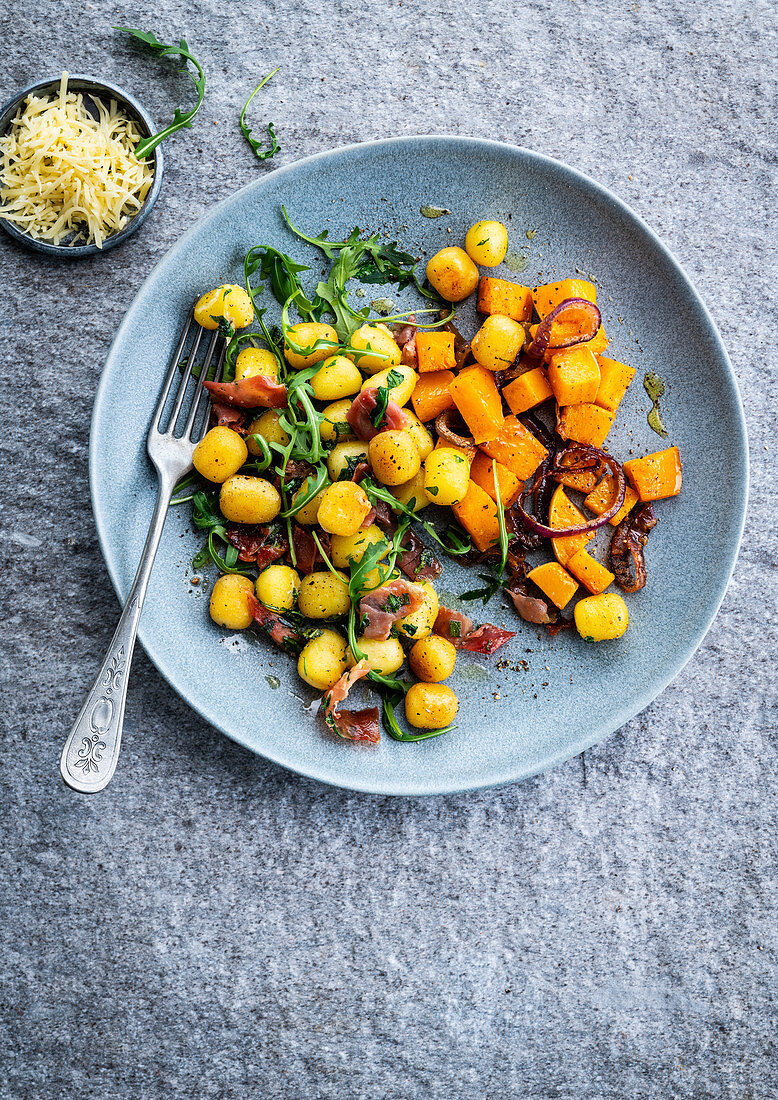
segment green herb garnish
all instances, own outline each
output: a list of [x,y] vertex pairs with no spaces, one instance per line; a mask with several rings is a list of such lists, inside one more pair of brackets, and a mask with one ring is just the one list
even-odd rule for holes
[[257,92],[278,72],[280,68],[276,68],[261,80],[244,105],[239,117],[240,129],[259,161],[264,161],[273,157],[281,149],[276,137],[273,123],[268,123],[267,128],[269,139],[268,148],[263,148],[263,141],[251,137],[252,132],[245,120],[246,111]]
[[[157,40],[153,33],[130,28],[117,26],[112,29],[129,34],[162,56],[180,56],[185,61],[181,71],[186,72],[192,79],[196,89],[198,98],[194,107],[187,111],[176,107],[173,120],[168,126],[141,141],[134,150],[137,158],[142,159],[155,149],[163,140],[180,129],[191,128],[193,119],[197,115],[205,95],[206,78],[201,65],[191,52],[185,39],[181,38],[178,46],[165,44]],[[190,61],[197,71],[197,75],[193,74],[186,66]]]

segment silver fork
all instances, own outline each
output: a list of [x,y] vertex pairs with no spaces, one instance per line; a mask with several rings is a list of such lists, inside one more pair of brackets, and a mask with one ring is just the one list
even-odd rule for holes
[[[182,432],[177,435],[176,429],[183,407],[204,330],[195,323],[192,344],[164,432],[162,422],[194,318],[191,311],[178,342],[147,437],[147,452],[158,474],[157,500],[135,578],[114,635],[94,684],[65,743],[60,760],[61,775],[70,787],[84,793],[94,793],[103,789],[114,775],[119,755],[129,672],[143,603],[174,487],[183,475],[192,469],[192,456],[197,443],[204,433],[208,422],[207,401],[204,415],[199,417],[204,384],[221,336],[217,330],[210,339]],[[216,364],[215,379],[221,378],[226,347],[222,341]]]

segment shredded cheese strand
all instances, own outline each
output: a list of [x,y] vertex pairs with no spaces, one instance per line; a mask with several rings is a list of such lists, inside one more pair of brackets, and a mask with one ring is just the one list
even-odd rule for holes
[[96,97],[93,101],[99,117],[95,118],[84,105],[83,96],[67,90],[68,74],[63,71],[58,94],[52,98],[29,97],[12,122],[9,132],[0,138],[0,216],[33,238],[58,244],[68,237],[68,243],[95,243],[101,249],[106,238],[124,227],[142,206],[154,179],[150,162],[136,159],[134,149],[143,136],[136,122],[122,113],[113,99],[108,106]]

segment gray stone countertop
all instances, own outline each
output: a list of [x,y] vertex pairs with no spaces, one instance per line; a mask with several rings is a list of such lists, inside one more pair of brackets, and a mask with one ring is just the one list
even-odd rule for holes
[[[770,1],[523,0],[460,5],[409,0],[233,4],[172,0],[160,6],[32,0],[0,11],[4,45],[0,99],[47,71],[101,74],[135,90],[159,120],[191,96],[188,81],[110,31],[116,21],[152,28],[166,41],[185,35],[209,71],[208,95],[196,127],[169,140],[163,196],[143,230],[110,256],[70,266],[39,258],[0,238],[2,554],[2,884],[0,888],[0,1096],[5,1100],[225,1098],[655,1098],[767,1100],[778,1093],[776,1041],[776,384],[776,16]],[[284,67],[264,100],[284,145],[278,162],[381,135],[450,132],[508,140],[560,158],[615,190],[663,236],[695,281],[730,347],[749,422],[753,490],[745,542],[722,610],[695,657],[655,703],[608,741],[548,773],[509,788],[427,800],[367,797],[330,789],[279,770],[230,742],[196,717],[138,652],[128,700],[125,747],[117,781],[100,797],[78,797],[58,782],[57,755],[113,630],[118,608],[97,546],[87,482],[88,419],[111,336],[149,269],[205,210],[262,171],[235,130],[236,113],[256,79],[279,63]]]

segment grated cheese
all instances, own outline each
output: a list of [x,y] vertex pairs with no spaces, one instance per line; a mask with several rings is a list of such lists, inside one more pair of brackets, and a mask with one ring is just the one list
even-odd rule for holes
[[30,96],[15,117],[7,134],[0,137],[0,216],[33,238],[59,243],[69,237],[68,243],[95,243],[101,248],[106,237],[120,230],[140,209],[154,179],[151,163],[135,158],[134,149],[143,136],[136,122],[120,112],[115,99],[107,106],[99,99],[90,97],[99,117],[94,117],[85,107],[82,95],[67,90],[68,74],[63,72],[58,95],[49,97]]

